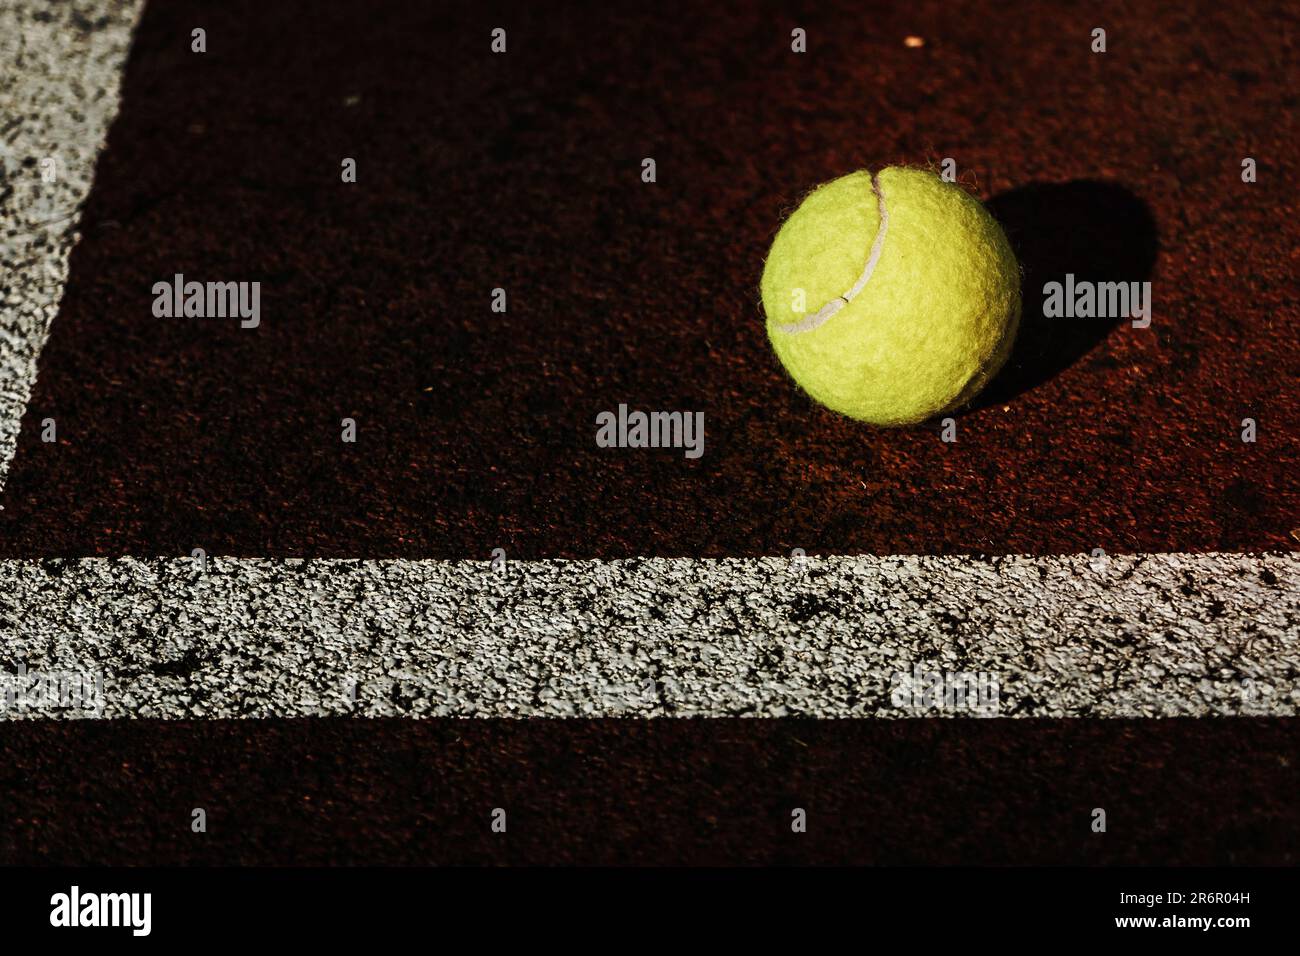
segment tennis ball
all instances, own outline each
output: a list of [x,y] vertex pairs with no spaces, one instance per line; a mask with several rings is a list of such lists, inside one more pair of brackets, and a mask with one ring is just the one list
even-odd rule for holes
[[891,426],[916,423],[965,404],[995,375],[1009,355],[1021,314],[1019,265],[1001,228],[974,197],[928,171],[891,166],[874,175],[862,170],[828,182],[811,192],[779,230],[763,269],[761,291],[769,339],[784,368],[809,395],[834,411],[868,423]]

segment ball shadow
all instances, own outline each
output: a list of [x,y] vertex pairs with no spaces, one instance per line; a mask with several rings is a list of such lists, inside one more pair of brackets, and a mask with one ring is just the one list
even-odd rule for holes
[[1005,403],[1051,379],[1096,347],[1109,331],[1128,319],[1044,318],[1042,309],[1044,283],[1064,280],[1072,272],[1076,281],[1111,282],[1145,281],[1149,276],[1159,251],[1156,223],[1147,205],[1123,186],[1099,181],[1077,180],[1060,184],[1030,184],[995,196],[985,205],[1004,228],[1022,266],[1022,320],[1013,351],[1002,371],[968,407],[972,410]]

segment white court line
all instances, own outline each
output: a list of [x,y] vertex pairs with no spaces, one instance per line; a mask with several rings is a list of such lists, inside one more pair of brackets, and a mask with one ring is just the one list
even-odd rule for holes
[[[0,670],[102,676],[104,695],[93,709],[48,705],[8,706],[8,717],[279,717],[321,715],[510,717],[514,716],[1121,717],[1297,714],[1300,709],[1300,558],[1294,555],[1169,554],[1113,557],[860,557],[769,559],[508,562],[502,571],[479,561],[292,561],[210,559],[203,573],[191,559],[0,561]],[[927,686],[978,693],[983,680],[986,707],[921,696]]]
[[96,161],[118,108],[121,77],[142,1],[84,0],[60,5],[43,0],[6,0],[0,4],[0,291],[0,373],[0,491],[4,485],[16,446],[20,422],[36,380],[38,359],[63,296],[69,253],[77,241],[81,207],[89,191]]

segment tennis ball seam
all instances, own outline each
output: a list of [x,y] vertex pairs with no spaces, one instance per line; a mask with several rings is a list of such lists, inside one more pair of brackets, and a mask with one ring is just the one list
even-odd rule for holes
[[830,300],[814,314],[798,322],[781,325],[780,330],[789,334],[798,334],[818,328],[851,302],[865,287],[872,277],[880,259],[889,222],[889,213],[877,173],[870,173],[871,189],[876,197],[880,222],[863,272],[851,288],[843,294]]

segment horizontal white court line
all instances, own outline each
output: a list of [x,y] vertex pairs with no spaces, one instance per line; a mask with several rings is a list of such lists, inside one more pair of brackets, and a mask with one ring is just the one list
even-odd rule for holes
[[70,251],[77,241],[81,209],[89,192],[96,162],[118,108],[121,79],[134,28],[142,5],[141,0],[84,0],[76,4],[51,4],[44,0],[8,0],[0,6],[0,184],[4,187],[0,202],[0,490],[4,485],[15,452],[20,423],[36,379],[38,359],[63,296]]
[[0,674],[99,678],[104,696],[79,702],[34,694],[0,699],[6,718],[86,717],[508,716],[1127,717],[1297,714],[1300,707],[1300,557],[1218,553],[1109,557],[873,557],[576,561],[384,561],[208,559],[205,572],[191,558],[0,562]]

